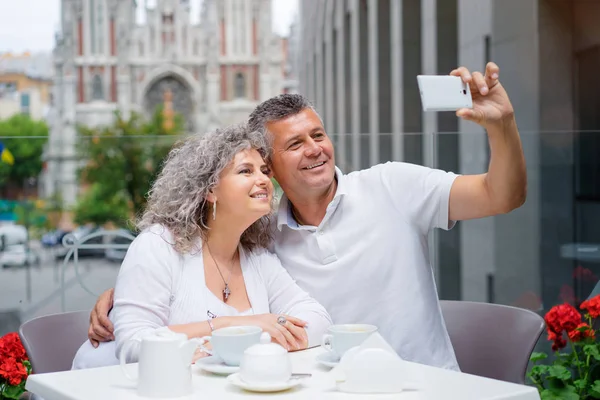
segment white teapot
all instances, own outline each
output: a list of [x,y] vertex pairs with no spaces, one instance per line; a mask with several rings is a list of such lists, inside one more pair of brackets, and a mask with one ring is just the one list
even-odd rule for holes
[[[119,353],[119,359],[121,367],[126,377],[138,383],[137,391],[140,396],[159,398],[164,397],[179,397],[188,395],[192,393],[191,373],[191,363],[195,352],[200,342],[196,339],[188,339],[186,334],[176,333],[167,328],[157,330],[154,334],[138,339],[132,339],[124,343]],[[135,345],[139,346],[138,378],[134,377],[127,372],[125,355],[128,349]]]

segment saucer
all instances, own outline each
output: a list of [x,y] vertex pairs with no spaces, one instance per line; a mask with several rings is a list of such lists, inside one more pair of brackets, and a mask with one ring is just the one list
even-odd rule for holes
[[330,352],[320,354],[316,357],[316,361],[321,364],[328,367],[332,368],[338,365],[340,361],[334,354]]
[[243,381],[239,373],[235,373],[228,376],[227,379],[230,383],[238,387],[248,391],[259,392],[278,392],[290,389],[299,385],[302,383],[302,379],[291,379],[286,382],[279,383],[259,384],[251,384]]
[[205,371],[220,375],[227,375],[238,372],[240,367],[238,366],[230,366],[224,363],[219,357],[214,356],[211,356],[198,359],[195,364],[197,367]]

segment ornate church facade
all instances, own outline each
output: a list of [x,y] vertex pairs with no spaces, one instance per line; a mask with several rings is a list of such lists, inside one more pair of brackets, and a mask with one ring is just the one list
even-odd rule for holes
[[203,0],[197,23],[191,22],[191,6],[187,0],[155,0],[153,8],[144,6],[144,23],[136,23],[137,0],[62,0],[62,33],[57,38],[54,54],[55,70],[52,111],[49,120],[51,129],[46,158],[47,167],[43,177],[45,194],[60,193],[68,206],[74,203],[78,193],[77,174],[78,163],[75,151],[78,124],[97,126],[110,124],[117,109],[126,116],[133,111],[148,116],[163,102],[167,91],[174,111],[183,115],[187,132],[203,132],[218,126],[244,121],[250,112],[259,102],[282,92],[284,83],[285,42],[271,30],[271,0]]

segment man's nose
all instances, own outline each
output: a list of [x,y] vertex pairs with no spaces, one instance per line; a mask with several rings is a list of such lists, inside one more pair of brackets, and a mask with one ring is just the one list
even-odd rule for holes
[[309,140],[311,141],[307,142],[305,153],[305,156],[310,157],[318,156],[321,152],[321,148],[318,143],[313,140]]

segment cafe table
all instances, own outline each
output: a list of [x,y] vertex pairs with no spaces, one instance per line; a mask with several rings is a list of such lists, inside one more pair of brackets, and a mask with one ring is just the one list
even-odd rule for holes
[[[212,374],[201,370],[196,366],[192,366],[193,395],[178,398],[179,400],[204,399],[243,399],[272,397],[286,399],[347,399],[362,398],[366,399],[437,400],[540,400],[540,396],[535,388],[432,367],[409,362],[406,367],[412,377],[418,379],[418,389],[394,394],[351,394],[338,391],[335,380],[330,373],[330,369],[319,364],[316,357],[326,351],[319,347],[290,354],[294,373],[311,373],[312,377],[305,379],[302,384],[286,391],[274,393],[258,393],[246,391],[228,382],[226,377]],[[135,383],[125,377],[119,365],[99,368],[51,373],[30,375],[26,383],[26,389],[46,400],[127,400],[144,399],[137,395]],[[129,364],[126,366],[134,372],[137,368],[137,364]]]

